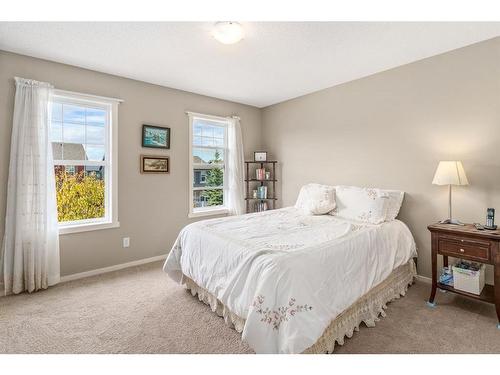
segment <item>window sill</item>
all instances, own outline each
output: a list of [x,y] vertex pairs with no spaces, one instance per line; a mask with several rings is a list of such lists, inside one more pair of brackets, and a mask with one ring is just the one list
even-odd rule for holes
[[121,223],[117,222],[112,223],[108,222],[103,223],[95,223],[77,224],[65,226],[59,226],[59,234],[62,235],[76,233],[106,229],[119,228]]
[[201,210],[193,212],[190,212],[188,215],[189,218],[194,218],[210,216],[223,215],[228,215],[229,211],[227,208],[216,208],[218,209],[213,209]]

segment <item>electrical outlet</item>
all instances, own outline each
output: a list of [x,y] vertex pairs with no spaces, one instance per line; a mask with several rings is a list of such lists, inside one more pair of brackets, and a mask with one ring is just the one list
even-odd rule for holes
[[130,237],[124,237],[123,240],[123,248],[128,248],[130,245]]

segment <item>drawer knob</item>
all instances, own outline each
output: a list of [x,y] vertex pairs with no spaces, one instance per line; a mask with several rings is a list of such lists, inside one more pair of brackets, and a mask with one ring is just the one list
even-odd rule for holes
[[466,251],[462,248],[460,248],[460,252],[463,253]]
[[463,238],[462,240],[461,238],[461,242],[464,242]]

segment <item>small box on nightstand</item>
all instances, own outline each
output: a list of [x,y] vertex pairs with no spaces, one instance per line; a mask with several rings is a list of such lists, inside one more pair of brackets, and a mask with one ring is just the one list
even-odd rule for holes
[[477,295],[480,295],[485,285],[485,264],[477,264],[478,270],[472,269],[467,269],[461,268],[460,263],[453,267],[453,284],[454,288],[460,290]]

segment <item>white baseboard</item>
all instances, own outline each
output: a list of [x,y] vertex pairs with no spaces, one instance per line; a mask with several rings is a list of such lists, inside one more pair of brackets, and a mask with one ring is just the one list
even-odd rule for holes
[[102,274],[123,269],[131,267],[149,263],[158,261],[166,259],[167,254],[153,257],[120,264],[79,273],[63,276],[62,276],[60,281],[61,283],[93,276]]
[[432,280],[431,278],[420,275],[416,275],[415,277],[416,279],[425,283],[431,284]]

